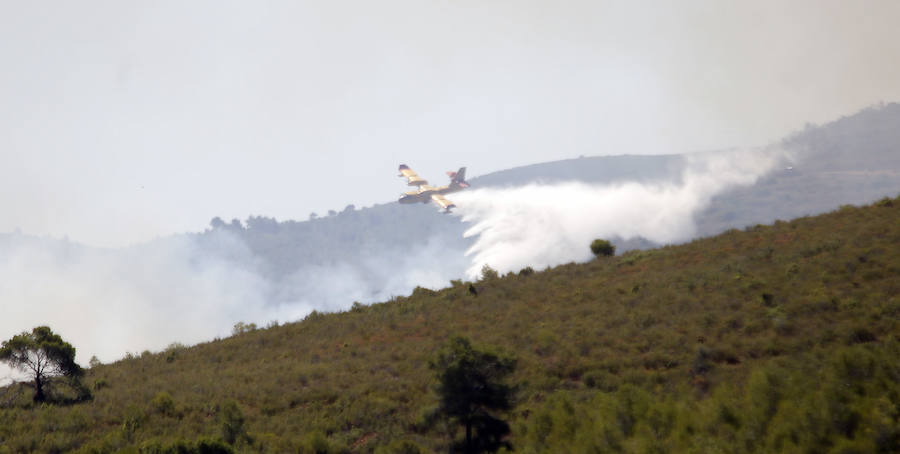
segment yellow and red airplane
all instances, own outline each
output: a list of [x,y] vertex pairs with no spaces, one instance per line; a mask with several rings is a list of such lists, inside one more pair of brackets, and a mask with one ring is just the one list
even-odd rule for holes
[[465,180],[465,167],[460,168],[457,172],[446,172],[451,180],[450,185],[436,187],[428,185],[428,181],[418,176],[416,172],[404,164],[399,165],[400,174],[397,176],[407,178],[408,182],[408,186],[416,186],[418,190],[403,193],[398,202],[402,204],[417,203],[427,203],[433,201],[442,208],[444,209],[444,213],[450,213],[451,208],[456,206],[442,195],[459,191],[470,186]]

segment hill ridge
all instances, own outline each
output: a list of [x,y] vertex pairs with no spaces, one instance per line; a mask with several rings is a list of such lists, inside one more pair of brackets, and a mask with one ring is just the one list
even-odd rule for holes
[[[828,214],[727,231],[715,237],[579,264],[562,265],[542,272],[514,274],[475,282],[477,297],[460,280],[439,291],[417,288],[412,294],[330,315],[314,312],[300,322],[256,330],[188,348],[176,344],[161,353],[146,352],[118,362],[91,368],[87,380],[94,390],[93,402],[65,407],[31,408],[24,388],[11,408],[0,409],[0,448],[18,451],[84,448],[85,452],[106,452],[144,445],[219,436],[222,404],[233,399],[241,408],[252,442],[238,446],[241,451],[304,449],[317,436],[337,452],[352,447],[354,452],[370,452],[394,440],[409,439],[431,452],[448,443],[444,431],[431,429],[422,415],[434,403],[427,360],[438,345],[452,334],[464,334],[480,345],[492,345],[518,356],[520,365],[512,380],[519,385],[518,405],[511,415],[513,445],[525,452],[579,451],[589,445],[640,453],[656,443],[678,452],[700,444],[729,444],[732,437],[756,437],[735,445],[733,452],[772,452],[776,443],[817,448],[880,442],[865,431],[900,435],[896,414],[877,409],[880,401],[900,406],[898,382],[886,379],[898,370],[883,361],[897,350],[900,320],[900,196],[865,207],[846,206]],[[853,402],[856,422],[841,430],[824,428],[815,440],[770,439],[777,431],[764,425],[787,416],[799,406],[827,414],[831,398]],[[802,387],[811,377],[829,384],[848,366],[861,357],[872,371],[852,379],[860,393],[819,395]],[[651,407],[634,407],[621,414],[634,419],[635,431],[604,423],[626,401]],[[658,408],[674,420],[662,433],[644,432],[656,414],[647,409]],[[754,421],[755,399],[740,397],[754,392],[771,393],[772,405]],[[596,433],[565,417],[567,413],[607,428]],[[581,436],[559,438],[566,423]]]

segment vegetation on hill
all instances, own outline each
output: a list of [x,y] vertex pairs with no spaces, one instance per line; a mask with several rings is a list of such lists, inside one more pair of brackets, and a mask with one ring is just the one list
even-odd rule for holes
[[698,234],[705,236],[715,234],[730,228],[827,212],[842,204],[866,204],[886,195],[895,194],[900,190],[900,102],[870,107],[822,126],[809,125],[785,138],[776,146],[788,152],[794,158],[787,168],[776,171],[749,187],[737,187],[716,196],[708,208],[697,215]]
[[598,257],[605,256],[610,256],[615,255],[615,246],[607,240],[600,239],[596,239],[590,244],[590,248],[593,254]]
[[35,327],[31,332],[23,332],[0,344],[0,361],[29,375],[34,391],[33,401],[37,403],[45,402],[53,389],[61,380],[70,387],[81,392],[81,396],[85,398],[89,397],[89,392],[80,385],[79,379],[83,374],[83,370],[75,361],[75,348],[46,326]]
[[491,276],[474,283],[456,281],[440,292],[419,288],[409,296],[333,314],[311,313],[304,321],[259,329],[243,329],[235,336],[187,348],[176,344],[162,352],[134,355],[116,363],[90,367],[83,381],[93,390],[93,401],[63,406],[37,405],[22,384],[0,389],[0,452],[143,452],[236,450],[242,452],[429,452],[445,450],[457,436],[456,427],[430,420],[440,401],[430,363],[448,339],[460,335],[516,356],[516,370],[506,379],[517,389],[508,419],[512,450],[524,452],[891,452],[900,450],[900,225],[900,197],[860,208],[847,206],[829,214],[737,230],[682,245],[629,253],[583,264],[569,264],[541,272]]
[[467,453],[494,452],[503,447],[509,448],[509,443],[505,439],[510,430],[509,425],[494,413],[511,410],[513,389],[502,381],[515,369],[515,359],[501,356],[489,351],[483,351],[473,347],[468,339],[455,335],[436,355],[429,365],[436,373],[438,383],[436,389],[440,403],[435,412],[435,416],[441,416],[464,427],[464,438],[455,444],[455,449]]
[[[195,235],[206,254],[222,254],[220,233],[226,232],[240,240],[251,253],[251,259],[241,256],[234,259],[259,263],[263,274],[274,281],[294,284],[274,287],[291,292],[293,288],[307,289],[312,285],[304,279],[316,270],[338,264],[366,281],[371,294],[389,295],[396,292],[385,292],[384,283],[411,272],[421,259],[429,259],[439,263],[447,276],[461,276],[472,263],[463,256],[475,239],[462,237],[468,225],[451,216],[444,216],[431,205],[402,205],[392,202],[362,209],[352,206],[304,221],[281,221],[261,216],[252,216],[244,221],[232,220],[229,224],[214,218],[209,231]],[[695,215],[698,236],[715,235],[728,229],[827,212],[842,204],[863,204],[900,192],[900,103],[872,107],[822,126],[810,125],[771,146],[784,150],[793,160],[751,186],[733,188],[715,196],[708,207]],[[469,179],[473,188],[519,186],[537,182],[578,181],[603,185],[631,182],[657,184],[679,182],[686,165],[685,155],[623,156],[588,157],[537,164],[494,172]],[[634,249],[645,249],[660,246],[642,238],[610,238],[619,253]],[[271,295],[272,301],[291,301],[307,295],[293,293]],[[409,291],[416,283],[403,283],[403,292]],[[397,245],[416,245],[409,248]]]

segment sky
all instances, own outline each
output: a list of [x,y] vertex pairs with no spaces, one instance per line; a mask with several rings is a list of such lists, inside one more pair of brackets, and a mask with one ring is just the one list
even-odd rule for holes
[[767,144],[809,123],[822,124],[879,102],[900,101],[900,1],[778,1],[413,1],[409,0],[305,2],[164,1],[0,2],[0,232],[18,231],[107,247],[119,247],[174,233],[203,230],[214,215],[227,219],[259,215],[300,220],[351,204],[361,207],[393,201],[407,187],[395,176],[398,163],[408,163],[424,177],[442,183],[445,171],[468,165],[470,177],[531,163],[595,155],[678,153]]

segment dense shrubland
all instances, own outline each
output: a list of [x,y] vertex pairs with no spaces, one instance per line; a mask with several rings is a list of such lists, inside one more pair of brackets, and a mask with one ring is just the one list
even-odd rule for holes
[[900,204],[896,197],[862,208],[846,206],[826,215],[725,232],[716,237],[541,271],[494,276],[474,283],[456,281],[438,292],[419,288],[412,295],[335,314],[312,313],[303,321],[260,329],[241,329],[232,337],[191,347],[178,345],[88,369],[83,381],[92,389],[93,401],[61,406],[35,404],[28,389],[20,385],[0,389],[0,452],[156,452],[213,449],[249,452],[430,452],[444,450],[459,433],[431,416],[440,405],[430,364],[447,340],[458,334],[516,356],[516,369],[507,379],[517,389],[507,419],[514,452],[895,452],[900,449]]

